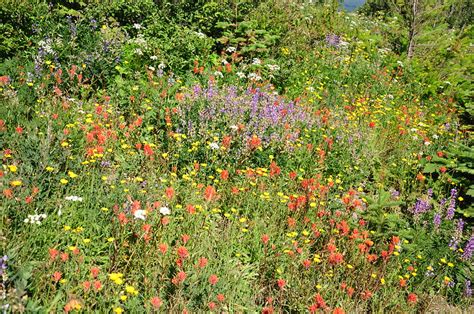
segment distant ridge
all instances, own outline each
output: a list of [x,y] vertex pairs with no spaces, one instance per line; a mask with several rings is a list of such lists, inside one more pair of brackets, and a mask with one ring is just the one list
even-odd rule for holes
[[365,0],[346,0],[343,2],[343,6],[345,10],[349,11],[353,11],[360,7],[361,6],[365,3]]

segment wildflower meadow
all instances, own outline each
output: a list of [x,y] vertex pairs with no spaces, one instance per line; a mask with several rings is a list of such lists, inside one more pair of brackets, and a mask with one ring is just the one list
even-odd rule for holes
[[[421,0],[419,10],[406,12],[370,0],[357,12],[346,12],[338,1],[148,1],[5,1],[0,10],[0,252],[0,312],[5,313],[416,313],[466,313],[474,311],[472,290],[474,285],[474,152],[471,139],[472,89],[468,73],[472,70],[472,17],[466,16],[470,2],[450,0],[439,6]],[[418,22],[416,36],[410,32],[410,15]],[[423,49],[436,40],[438,52]]]

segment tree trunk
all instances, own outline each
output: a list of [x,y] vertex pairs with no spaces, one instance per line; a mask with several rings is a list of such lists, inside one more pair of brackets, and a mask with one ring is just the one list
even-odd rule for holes
[[408,54],[408,58],[412,58],[414,54],[415,38],[416,33],[415,29],[416,25],[416,19],[418,12],[418,0],[413,0],[412,7],[412,18],[410,22],[409,33],[409,41]]

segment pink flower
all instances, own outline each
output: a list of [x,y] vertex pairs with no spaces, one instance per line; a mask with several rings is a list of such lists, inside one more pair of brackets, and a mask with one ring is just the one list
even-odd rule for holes
[[153,308],[157,309],[161,307],[162,303],[162,300],[158,297],[155,296],[150,299],[150,303],[152,304]]
[[218,284],[216,283],[219,281],[219,277],[218,279],[217,275],[213,274],[209,277],[209,283],[212,285]]
[[278,279],[277,282],[279,288],[282,289],[285,287],[286,283],[287,282],[283,279]]

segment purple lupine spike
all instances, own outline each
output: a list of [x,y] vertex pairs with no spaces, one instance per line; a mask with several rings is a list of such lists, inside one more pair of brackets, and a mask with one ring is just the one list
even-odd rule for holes
[[7,267],[8,256],[6,255],[5,255],[1,258],[0,259],[0,275],[4,275],[2,274],[6,271]]
[[446,202],[446,198],[442,198],[440,202],[440,207],[443,208],[445,206]]
[[453,237],[450,241],[448,245],[450,249],[454,251],[455,250],[458,248],[458,240]]
[[[219,89],[216,85],[209,86],[200,93],[200,85],[196,85],[187,97],[188,101],[180,104],[181,110],[179,127],[184,131],[189,130],[189,122],[192,121],[196,134],[206,134],[210,128],[214,128],[215,115],[219,114],[228,125],[233,126],[240,124],[246,124],[245,132],[239,135],[248,138],[255,135],[262,139],[265,147],[273,142],[294,142],[301,136],[292,127],[304,127],[311,128],[316,120],[314,116],[307,113],[307,109],[303,106],[297,106],[292,102],[287,102],[281,97],[262,89],[253,90],[249,88],[242,90],[235,86]],[[205,106],[198,105],[203,101]],[[196,104],[199,108],[196,113]],[[197,116],[197,121],[192,118]],[[290,129],[285,126],[289,125]]]
[[73,20],[72,21],[72,16],[67,15],[67,22],[68,22],[71,35],[71,37],[76,37],[77,35],[77,27]]
[[466,280],[465,283],[464,295],[469,298],[469,297],[473,296],[472,295],[471,281],[470,280]]
[[459,219],[457,223],[456,232],[457,234],[458,232],[461,236],[464,228],[464,223],[463,219]]
[[326,37],[326,43],[328,46],[337,47],[338,47],[341,41],[341,40],[340,36],[333,34],[328,34]]
[[464,248],[462,256],[462,260],[463,259],[467,260],[472,258],[472,255],[474,251],[474,234],[469,240]]
[[105,160],[101,162],[100,166],[104,168],[107,168],[111,166],[111,162],[107,160]]
[[194,97],[195,97],[199,96],[202,90],[200,86],[198,85],[194,85],[193,90]]
[[400,192],[394,189],[392,190],[391,191],[391,197],[392,199],[396,199],[400,196]]
[[431,205],[429,201],[429,198],[428,200],[422,199],[418,199],[415,205],[412,210],[414,215],[419,215],[428,211],[431,209]]
[[441,215],[438,213],[437,212],[434,216],[433,221],[433,223],[435,227],[435,229],[438,229],[440,227],[441,223]]
[[454,187],[451,191],[450,203],[449,204],[447,211],[446,217],[448,220],[452,220],[454,216],[456,203],[457,190]]

